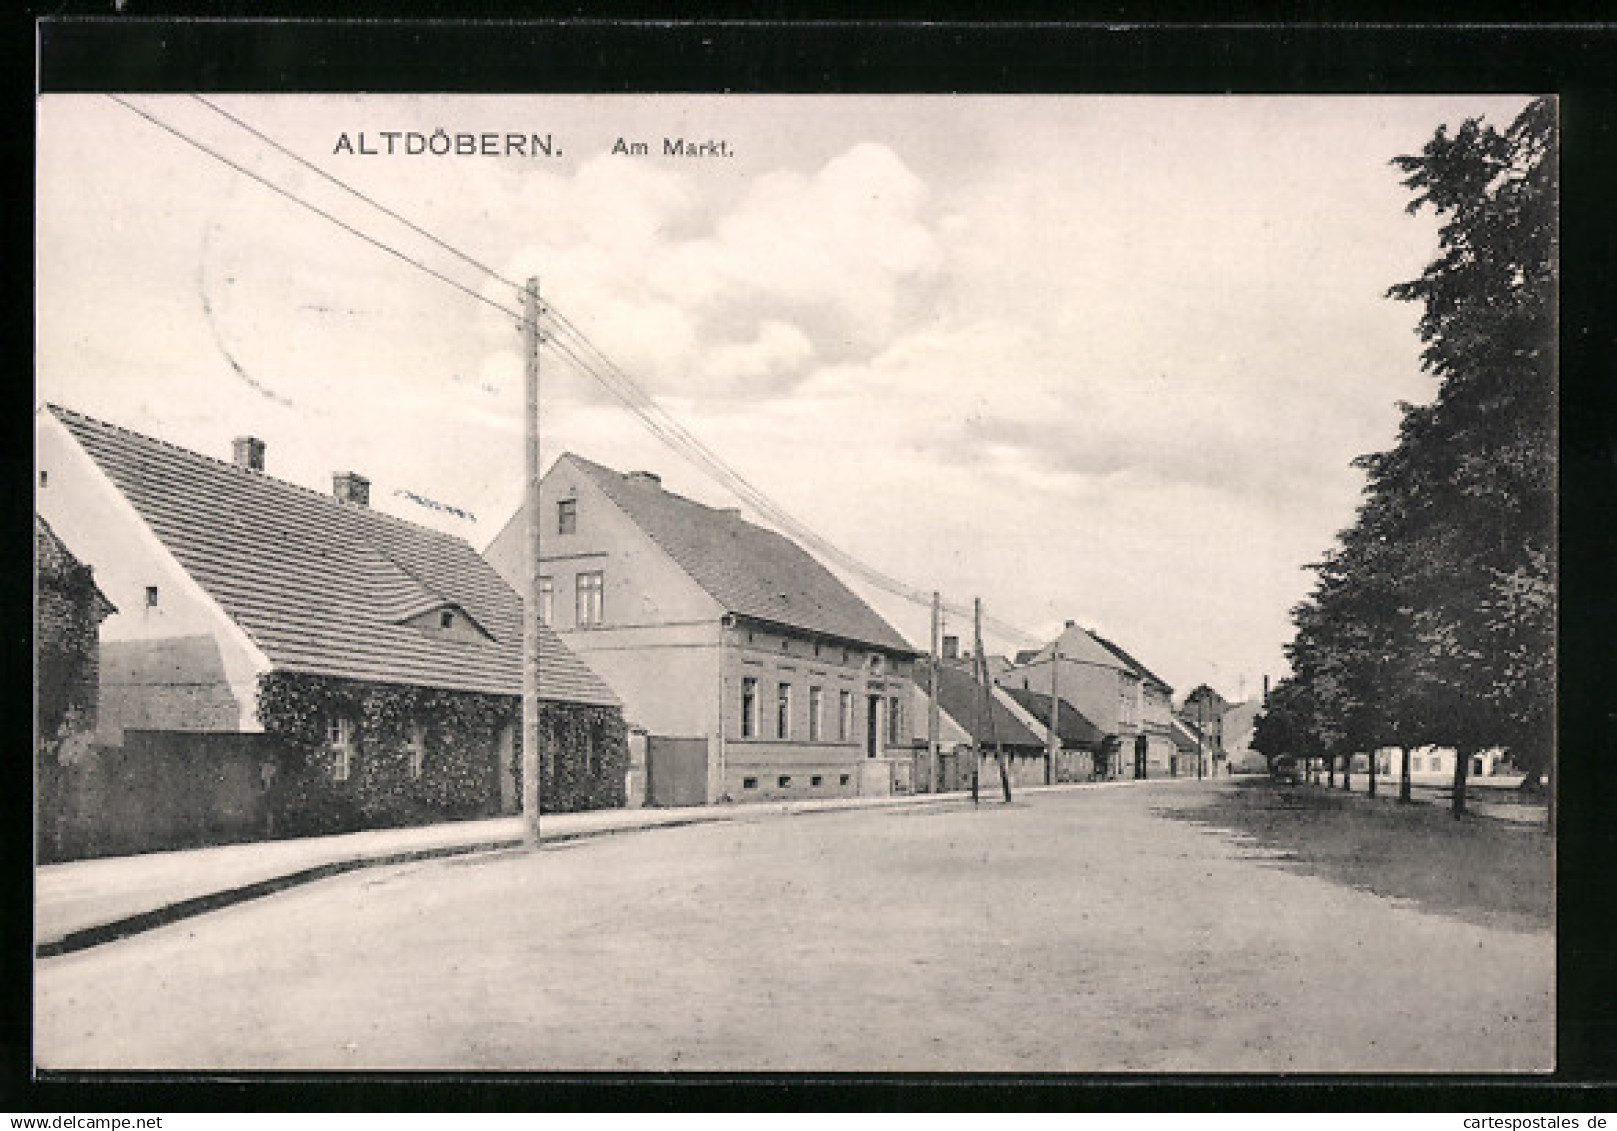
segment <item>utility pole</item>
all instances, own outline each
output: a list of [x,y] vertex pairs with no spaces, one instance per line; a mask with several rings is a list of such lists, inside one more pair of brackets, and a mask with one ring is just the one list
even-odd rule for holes
[[[979,773],[981,757],[981,737],[986,720],[985,701],[981,694],[974,694],[972,698],[971,757],[970,778],[971,794],[974,807],[980,802],[979,787]],[[972,674],[974,681],[978,675],[978,655],[981,649],[980,624],[980,599],[975,599],[975,622],[978,628],[974,643]]]
[[1051,703],[1046,774],[1046,785],[1054,784],[1057,778],[1055,766],[1061,746],[1058,730],[1059,715],[1058,674],[1060,656],[1058,647],[1053,644],[1051,663]]
[[[994,727],[992,711],[992,685],[988,677],[988,669],[981,630],[982,612],[981,598],[974,598],[974,635],[976,659],[976,670],[981,689],[981,700],[983,704],[983,715],[992,731]],[[1003,754],[1003,749],[996,730],[994,738],[997,767],[1001,781],[1005,801],[1008,805],[1012,801],[1011,789]]]
[[539,326],[539,286],[537,277],[530,277],[524,291],[525,401],[526,478],[524,499],[527,582],[523,595],[522,802],[525,845],[536,850],[540,844],[540,697],[539,690],[540,600],[540,545],[542,518],[540,511],[539,356],[541,337]]
[[929,781],[932,793],[941,792],[941,759],[939,739],[940,723],[938,692],[942,618],[941,595],[936,589],[932,595],[931,642],[929,669],[928,741],[929,759]]
[[1203,767],[1206,736],[1206,709],[1207,705],[1206,696],[1198,697],[1198,707],[1197,716],[1198,720],[1197,767],[1197,780],[1203,780]]

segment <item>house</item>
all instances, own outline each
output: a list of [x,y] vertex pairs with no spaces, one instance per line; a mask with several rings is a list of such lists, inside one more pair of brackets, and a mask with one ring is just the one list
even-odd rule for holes
[[[1225,745],[1225,720],[1232,705],[1207,684],[1200,684],[1186,696],[1176,713],[1175,727],[1197,746],[1194,756],[1203,759],[1202,773],[1216,775],[1226,773],[1229,765],[1228,754]],[[1176,744],[1181,740],[1176,733]]]
[[[253,437],[236,440],[231,461],[215,459],[52,405],[38,414],[36,510],[88,564],[117,610],[100,625],[101,677],[95,743],[99,814],[87,855],[515,812],[520,798],[521,603],[516,594],[466,542],[369,508],[367,479],[348,471],[337,475],[330,496],[272,478],[265,471],[265,446]],[[547,632],[540,653],[545,806],[558,810],[622,804],[625,776],[621,709],[607,685]]]
[[71,552],[44,518],[35,517],[36,636],[35,646],[36,729],[35,736],[36,821],[38,860],[58,860],[71,850],[70,831],[83,821],[68,810],[81,793],[73,785],[89,752],[90,739],[95,728],[99,691],[99,625],[118,611],[96,584],[92,569]]
[[[664,489],[659,476],[647,471],[622,473],[568,452],[558,458],[540,483],[542,619],[621,696],[628,721],[648,731],[646,788],[649,803],[668,805],[806,797],[883,795],[910,788],[912,672],[917,652],[871,608],[795,542],[743,519],[738,510],[709,507]],[[521,583],[526,514],[520,508],[485,551],[494,568],[512,584]]]
[[1113,645],[1069,619],[1059,637],[1044,647],[1017,655],[1021,661],[997,678],[1000,685],[1050,693],[1053,667],[1057,696],[1070,703],[1104,735],[1103,751],[1107,756],[1107,776],[1167,776],[1174,753],[1171,723],[1171,689]]
[[[983,687],[974,677],[970,659],[953,655],[952,638],[946,638],[937,670],[938,704],[978,745],[980,761],[978,767],[981,788],[997,788],[996,752],[1003,752],[1008,776],[1013,787],[1044,785],[1046,780],[1047,735],[1003,689],[990,684],[985,706]],[[923,659],[916,664],[916,683],[930,687],[930,659]],[[960,786],[969,787],[970,761],[968,756],[960,767]]]
[[[1063,697],[1055,711],[1055,728],[1061,745],[1053,780],[1057,782],[1085,781],[1107,776],[1109,768],[1105,745],[1105,734],[1081,713],[1076,706]],[[1048,740],[1053,700],[1049,695],[1027,688],[1011,686],[998,689],[1012,699],[1031,718],[1039,721],[1040,727]]]
[[1130,683],[1138,702],[1134,712],[1139,721],[1135,744],[1136,764],[1158,765],[1175,755],[1172,737],[1172,688],[1117,644],[1093,632],[1094,639],[1125,663],[1133,678]]
[[933,702],[928,690],[930,683],[929,669],[923,666],[917,673],[912,692],[912,709],[908,714],[913,766],[911,776],[914,793],[946,792],[970,788],[971,733],[939,705],[937,709],[937,731],[938,755],[935,762],[931,754],[931,717]]
[[[1440,785],[1451,782],[1455,767],[1456,751],[1450,747],[1422,746],[1410,751],[1410,775],[1412,781],[1436,779]],[[1520,773],[1511,764],[1505,751],[1499,748],[1491,748],[1473,753],[1467,773],[1472,778]],[[1397,778],[1402,774],[1402,750],[1392,747],[1384,747],[1374,752],[1379,776]],[[1355,755],[1354,770],[1359,773],[1368,769],[1367,755]]]

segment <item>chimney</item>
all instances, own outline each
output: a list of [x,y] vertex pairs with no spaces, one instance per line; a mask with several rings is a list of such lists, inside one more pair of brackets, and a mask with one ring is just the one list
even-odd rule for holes
[[340,501],[368,507],[370,482],[366,477],[353,472],[333,473],[333,494]]
[[942,640],[942,659],[957,659],[959,651],[959,638],[955,635],[943,635]]
[[649,471],[638,470],[627,473],[626,477],[629,481],[648,486],[660,488],[661,484],[660,476]]
[[233,439],[233,461],[236,466],[259,472],[264,471],[265,461],[265,442],[250,435]]
[[1075,620],[1069,619],[1065,621],[1065,627],[1069,629],[1076,627],[1076,623]]

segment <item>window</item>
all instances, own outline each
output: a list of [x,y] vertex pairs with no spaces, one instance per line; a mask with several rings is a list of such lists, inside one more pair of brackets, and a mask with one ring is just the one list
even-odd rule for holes
[[814,685],[809,691],[809,741],[818,742],[822,737],[823,688]]
[[756,737],[758,728],[757,679],[747,677],[742,679],[741,704],[741,737],[746,738]]
[[604,581],[602,572],[596,571],[576,575],[576,599],[577,627],[582,628],[598,626],[602,623]]
[[742,785],[744,789],[757,789],[757,777],[744,777]]
[[576,521],[577,517],[576,500],[570,499],[558,501],[557,508],[558,519],[556,531],[560,534],[571,534],[576,532]]
[[839,780],[839,785],[845,786],[849,784],[850,779],[850,775],[846,774],[841,774]]
[[539,581],[539,618],[542,624],[551,624],[553,617],[553,599],[554,595],[553,579],[548,576],[540,576]]
[[780,775],[777,780],[778,788],[788,788],[790,785],[792,780],[790,775]]
[[159,600],[159,593],[158,586],[147,586],[145,592],[145,603],[147,607],[157,607]]
[[900,721],[900,700],[896,697],[890,697],[888,703],[888,736],[887,740],[889,745],[896,746],[900,743],[901,726]]
[[778,686],[777,699],[777,737],[781,739],[791,738],[791,684],[781,682]]
[[852,730],[853,706],[852,693],[848,690],[840,690],[838,740],[844,742],[849,740]]
[[48,471],[42,468],[39,473],[39,484],[42,489],[48,486]]
[[423,774],[425,750],[425,728],[418,722],[412,722],[406,746],[409,776],[413,779],[419,779]]
[[823,783],[823,777],[820,775],[813,775],[811,778],[811,787],[820,787]]
[[441,628],[446,629],[451,629],[454,625],[454,615],[452,611],[443,609],[440,613],[439,622]]
[[333,780],[341,782],[349,779],[351,772],[352,750],[352,721],[346,717],[335,716],[327,718],[326,735],[327,744],[333,755],[332,772]]

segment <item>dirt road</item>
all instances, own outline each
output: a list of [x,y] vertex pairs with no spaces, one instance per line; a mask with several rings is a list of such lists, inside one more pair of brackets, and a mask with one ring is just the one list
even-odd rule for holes
[[1528,1071],[1552,1068],[1553,934],[1547,929],[1488,927],[1290,870],[1233,833],[1171,818],[1161,810],[1192,808],[1228,783],[1167,782],[1028,796],[1016,805],[847,812],[655,831],[554,847],[536,857],[513,852],[379,869],[332,879],[37,965],[37,1059],[43,1068],[1316,1072]]

